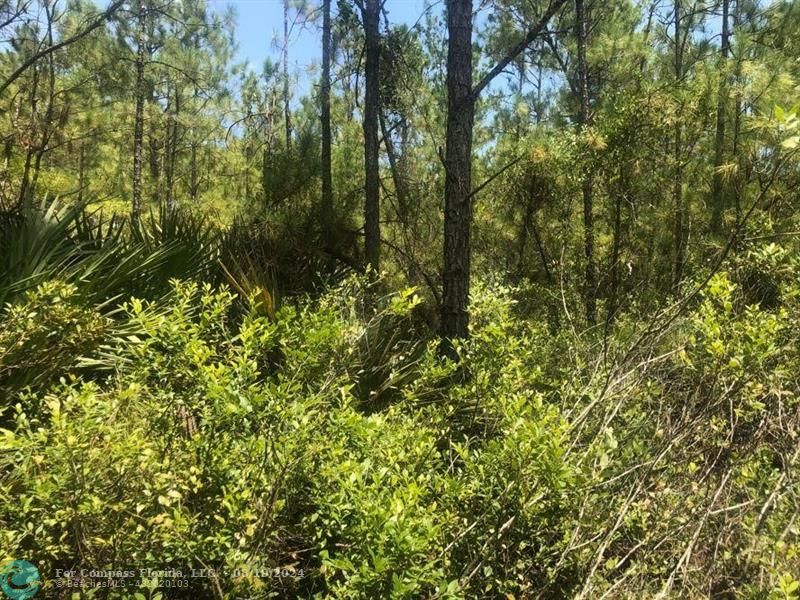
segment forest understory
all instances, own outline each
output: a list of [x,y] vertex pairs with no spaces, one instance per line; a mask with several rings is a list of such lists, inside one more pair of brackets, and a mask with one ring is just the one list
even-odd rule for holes
[[[288,0],[264,3],[264,45],[275,27],[275,58],[255,66],[239,59],[236,7],[195,0],[115,0],[102,6],[86,0],[0,0],[0,598],[272,599],[276,598],[639,599],[800,600],[800,4],[747,0],[469,0],[421,1],[418,15],[400,0]],[[319,60],[303,70],[290,58],[310,39],[319,45]]]

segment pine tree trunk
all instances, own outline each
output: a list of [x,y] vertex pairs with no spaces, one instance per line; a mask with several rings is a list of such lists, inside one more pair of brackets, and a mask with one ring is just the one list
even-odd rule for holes
[[[672,273],[672,286],[673,290],[677,289],[682,279],[685,258],[684,239],[684,213],[682,187],[682,180],[683,170],[681,162],[682,126],[678,119],[674,127],[674,167],[673,200],[674,213],[673,222],[673,239],[674,251]],[[682,75],[682,48],[680,20],[681,0],[674,0],[674,65],[676,85],[680,85]]]
[[[587,168],[583,175],[582,184],[584,240],[585,276],[584,287],[584,296],[585,312],[587,323],[592,327],[596,322],[596,269],[594,251],[593,187],[592,175]],[[588,72],[586,61],[587,23],[584,0],[575,0],[576,12],[577,52],[578,85],[580,96],[580,106],[578,120],[581,130],[585,129],[591,122],[589,99]]]
[[[740,139],[742,107],[743,101],[740,84],[742,75],[742,67],[744,59],[743,52],[740,50],[736,55],[735,67],[733,76],[736,83],[736,90],[734,106],[734,116],[731,153],[734,160],[738,163]],[[733,195],[734,197],[736,224],[737,229],[741,220],[741,191],[739,181],[740,173],[737,172]],[[736,0],[733,16],[733,20],[734,32],[738,32],[741,25],[741,0]]]
[[612,238],[612,249],[610,265],[610,272],[611,276],[609,297],[606,312],[606,338],[611,324],[615,318],[619,303],[620,271],[620,261],[622,237],[622,220],[621,216],[623,199],[628,193],[629,186],[626,166],[622,163],[619,168],[619,183],[614,195],[614,222]]
[[408,218],[408,199],[405,182],[399,163],[390,131],[387,125],[385,116],[381,110],[380,117],[380,121],[381,131],[395,189],[395,194],[397,199],[398,213],[398,220],[406,227]]
[[727,62],[729,54],[729,0],[722,0],[722,14],[721,41],[720,57],[721,67],[719,75],[720,79],[717,102],[714,165],[712,196],[712,209],[711,230],[716,233],[720,233],[722,229],[722,215],[727,206],[724,182],[722,175],[719,171],[724,161],[725,139],[725,134],[727,114]]
[[174,188],[175,176],[175,170],[177,161],[179,134],[180,94],[177,85],[175,89],[174,105],[172,113],[170,114],[171,128],[169,147],[169,152],[167,158],[166,181],[166,206],[171,211],[176,209],[177,205]]
[[[42,126],[42,134],[36,152],[28,195],[32,201],[36,195],[36,188],[38,181],[42,160],[48,146],[55,127],[55,67],[53,54],[48,54],[48,102]],[[46,7],[48,33],[47,35],[48,45],[52,46],[53,42],[53,15],[50,8]]]
[[78,191],[77,200],[78,204],[82,204],[84,199],[84,192],[86,184],[85,169],[85,142],[80,142],[78,173]]
[[365,0],[364,18],[366,39],[365,66],[365,89],[363,130],[365,151],[365,255],[367,264],[371,266],[375,273],[379,272],[380,239],[379,172],[378,147],[379,75],[379,54],[380,50],[379,29],[380,0]]
[[[441,316],[441,334],[444,340],[468,337],[468,306],[470,282],[470,234],[472,214],[471,183],[471,157],[474,116],[474,102],[472,96],[472,0],[447,0],[448,53],[447,58],[447,108],[445,167],[444,264]],[[452,356],[452,349],[447,345],[442,349]]]
[[284,108],[285,130],[285,140],[287,151],[291,146],[291,123],[290,110],[288,56],[289,34],[289,0],[284,0],[284,33],[283,64],[283,96]]
[[[28,140],[25,159],[18,198],[18,202],[19,206],[29,206],[30,195],[29,192],[31,167],[34,156],[34,148],[33,135],[31,135]],[[31,130],[35,130],[36,116],[38,109],[38,95],[39,73],[38,65],[34,64],[31,70],[32,76],[29,98],[29,102],[31,111]]]
[[[150,176],[150,185],[151,189],[150,196],[152,205],[157,204],[161,190],[161,159],[160,152],[162,145],[159,137],[162,133],[155,119],[149,123],[148,132],[148,160]],[[154,114],[158,107],[158,103],[155,97],[155,92],[153,84],[149,84],[146,96],[146,103]]]
[[331,248],[333,241],[333,200],[332,177],[332,138],[331,129],[330,98],[331,80],[330,76],[331,60],[331,0],[323,0],[322,80],[321,85],[321,113],[322,147],[321,155],[322,167],[322,206],[323,236],[325,247]]
[[190,198],[193,204],[197,200],[199,193],[198,166],[197,163],[197,142],[192,139],[190,150],[190,170],[189,193]]
[[139,28],[137,36],[137,46],[135,96],[134,134],[133,163],[133,190],[131,219],[134,224],[138,224],[142,207],[142,174],[144,117],[145,85],[144,76],[146,52],[145,48],[146,38],[146,12],[143,6],[139,16]]

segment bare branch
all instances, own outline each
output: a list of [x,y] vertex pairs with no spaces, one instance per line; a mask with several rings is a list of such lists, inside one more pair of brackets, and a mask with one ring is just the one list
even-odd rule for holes
[[525,37],[508,51],[508,52],[474,87],[471,93],[470,97],[472,101],[476,101],[480,94],[491,82],[500,73],[544,31],[549,21],[567,2],[567,0],[554,0],[536,24],[529,29]]

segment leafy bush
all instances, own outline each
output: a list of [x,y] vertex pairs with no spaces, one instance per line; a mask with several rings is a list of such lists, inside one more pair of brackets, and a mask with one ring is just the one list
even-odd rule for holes
[[414,315],[419,299],[412,289],[378,298],[375,285],[353,276],[314,300],[288,301],[266,314],[256,301],[243,310],[231,292],[191,282],[175,282],[167,299],[128,301],[113,320],[80,305],[73,285],[47,282],[10,309],[0,331],[4,378],[15,381],[0,437],[0,555],[34,557],[44,574],[75,565],[215,569],[213,577],[191,579],[191,589],[170,590],[169,597],[470,598],[518,597],[683,597],[697,589],[702,596],[793,597],[800,560],[796,532],[796,433],[800,428],[798,393],[797,280],[791,259],[763,268],[780,286],[780,307],[752,305],[749,292],[726,272],[714,277],[695,307],[662,332],[645,334],[631,348],[622,334],[636,329],[623,318],[606,351],[519,317],[515,302],[520,290],[484,283],[474,289],[471,339],[454,345],[461,362],[443,360]]
[[[166,306],[132,300],[125,309],[134,336],[106,338],[117,376],[103,383],[66,382],[41,396],[36,411],[19,402],[2,437],[3,509],[2,553],[36,556],[43,571],[72,564],[78,555],[93,565],[141,564],[228,568],[258,563],[302,573],[304,577],[241,579],[222,575],[215,584],[232,593],[247,591],[252,596],[418,597],[425,595],[463,597],[468,587],[514,589],[526,569],[537,568],[537,556],[518,564],[501,548],[510,542],[541,552],[546,540],[559,535],[555,522],[565,485],[557,411],[533,396],[515,393],[521,383],[514,372],[483,383],[495,395],[484,409],[498,425],[492,441],[477,435],[451,437],[444,416],[474,391],[467,385],[454,392],[443,413],[418,399],[412,380],[435,382],[443,372],[433,346],[406,368],[406,378],[391,376],[394,363],[407,347],[383,344],[372,354],[368,351],[375,319],[362,320],[355,310],[365,286],[353,279],[312,307],[285,306],[272,318],[251,312],[238,323],[230,320],[231,293],[180,283]],[[358,388],[366,364],[387,375],[400,394],[382,412],[364,411]],[[408,293],[385,299],[375,318],[404,319],[415,303]],[[493,585],[462,569],[473,559],[483,577],[503,558]],[[497,336],[494,352],[474,359],[479,371],[502,350]],[[518,525],[495,530],[515,514]]]
[[75,286],[58,282],[48,282],[25,294],[25,302],[9,306],[3,315],[3,323],[0,329],[0,384],[9,392],[27,385],[41,386],[71,371],[79,357],[91,353],[106,337],[109,324],[108,319],[83,305],[77,297]]

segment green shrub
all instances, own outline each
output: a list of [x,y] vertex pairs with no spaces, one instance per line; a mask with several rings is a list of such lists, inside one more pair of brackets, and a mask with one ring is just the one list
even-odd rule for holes
[[25,294],[24,302],[14,305],[10,305],[3,311],[0,323],[0,387],[5,388],[8,394],[27,385],[42,386],[73,371],[80,357],[93,352],[105,338],[109,325],[109,320],[93,310],[86,308],[77,295],[76,286],[59,282],[49,282]]
[[[213,578],[195,578],[191,590],[171,590],[168,597],[460,598],[683,597],[691,590],[749,598],[793,597],[800,554],[796,533],[798,390],[797,284],[791,260],[763,270],[780,285],[780,306],[753,305],[748,290],[727,273],[715,275],[695,306],[668,328],[625,349],[627,337],[609,341],[606,354],[583,340],[551,334],[548,324],[521,319],[514,303],[521,291],[492,283],[474,287],[471,339],[455,343],[459,363],[440,358],[436,342],[414,318],[418,297],[413,289],[378,298],[376,285],[354,275],[313,300],[289,301],[267,313],[257,301],[242,304],[228,289],[176,281],[164,300],[129,300],[112,320],[81,304],[72,285],[52,282],[29,293],[24,303],[8,307],[0,335],[6,389],[13,391],[0,435],[0,557],[32,557],[44,575],[77,564],[103,569],[122,565],[218,570]],[[617,327],[628,335],[637,328],[623,317]],[[251,571],[255,567],[280,570],[281,577]]]

